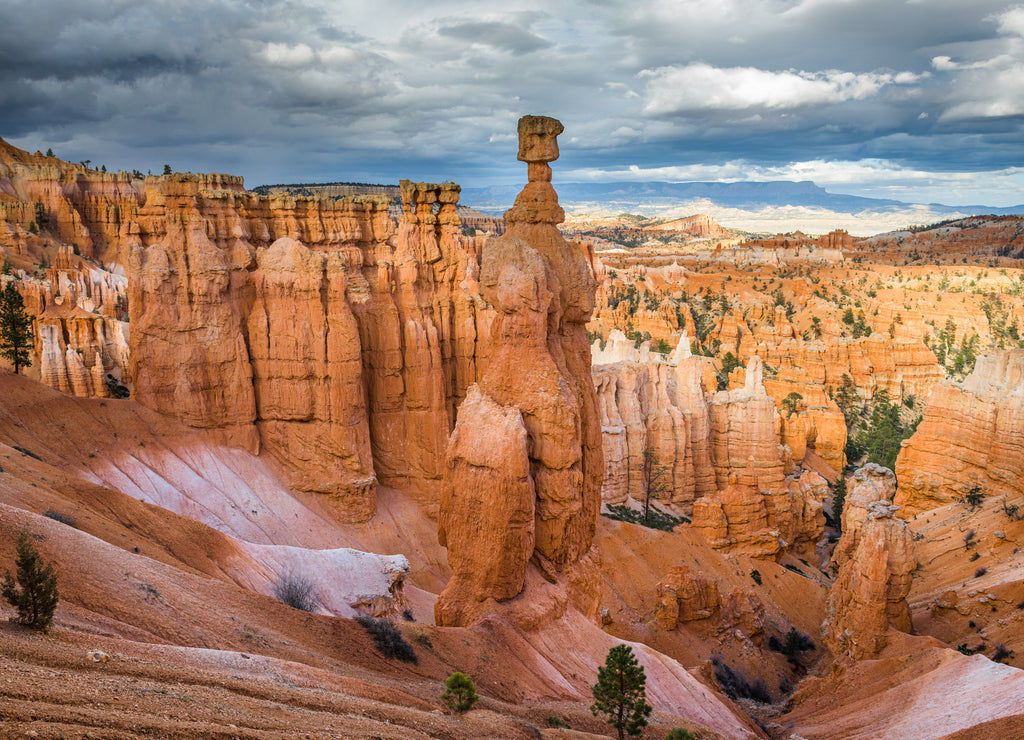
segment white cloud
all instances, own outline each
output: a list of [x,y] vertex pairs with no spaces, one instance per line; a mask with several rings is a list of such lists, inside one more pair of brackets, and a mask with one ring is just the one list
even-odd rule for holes
[[640,72],[640,76],[648,79],[645,95],[644,112],[657,115],[705,110],[742,110],[756,108],[787,109],[865,99],[874,96],[885,86],[895,84],[911,84],[922,79],[922,75],[906,72],[895,74],[886,72],[856,73],[834,70],[818,72],[795,71],[774,72],[750,67],[719,68],[703,63],[695,63],[683,67],[669,66]]
[[943,109],[938,121],[967,121],[1024,116],[1024,7],[1016,6],[1001,13],[988,16],[986,20],[997,25],[1001,38],[987,39],[968,48],[968,59],[960,61],[944,54],[932,58],[932,65],[937,71],[950,73]]
[[970,80],[961,81],[958,86],[962,91],[961,95],[966,99],[946,109],[940,117],[940,121],[1011,117],[1024,115],[1024,62],[1011,64],[983,75],[973,75]]
[[357,51],[343,46],[333,45],[318,51],[318,57],[324,64],[331,65],[350,65],[362,63],[361,56]]
[[310,64],[315,60],[316,56],[311,47],[304,43],[292,45],[284,43],[267,43],[263,50],[263,56],[270,64],[286,68],[293,68],[302,67]]
[[932,66],[938,71],[957,71],[977,69],[996,68],[1014,63],[1015,59],[1012,55],[1004,54],[992,58],[971,62],[960,62],[954,61],[950,56],[937,56],[932,59]]
[[997,17],[999,31],[1004,34],[1024,37],[1024,7],[1018,6],[1007,11]]

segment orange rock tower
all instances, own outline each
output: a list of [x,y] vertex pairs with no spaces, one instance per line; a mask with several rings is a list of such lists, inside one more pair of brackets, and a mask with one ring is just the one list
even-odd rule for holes
[[482,296],[496,311],[478,381],[469,390],[448,443],[447,470],[440,504],[439,539],[446,547],[454,575],[434,608],[438,625],[468,625],[501,602],[519,596],[526,605],[531,561],[550,584],[573,586],[568,590],[593,593],[594,588],[579,585],[592,577],[590,552],[598,515],[603,464],[596,396],[590,375],[590,351],[585,326],[594,306],[595,284],[581,249],[564,241],[556,226],[565,219],[551,183],[550,162],[558,158],[557,136],[564,129],[556,119],[528,116],[519,120],[519,159],[528,163],[528,182],[506,215],[507,234],[487,241],[482,252],[480,283]]

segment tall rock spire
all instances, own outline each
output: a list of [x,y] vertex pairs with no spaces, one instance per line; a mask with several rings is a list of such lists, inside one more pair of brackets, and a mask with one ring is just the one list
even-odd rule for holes
[[559,157],[556,137],[564,129],[556,119],[528,115],[519,121],[519,160],[527,162],[529,181],[505,216],[509,229],[504,236],[489,240],[483,248],[480,283],[482,297],[496,310],[480,378],[459,409],[456,425],[449,439],[445,483],[440,504],[439,539],[447,548],[454,575],[434,608],[438,624],[461,625],[475,621],[496,601],[530,602],[530,564],[559,591],[564,609],[569,591],[578,596],[593,593],[590,554],[599,507],[603,467],[596,397],[590,373],[590,350],[585,327],[594,305],[595,285],[581,249],[565,241],[555,225],[565,218],[551,183],[550,162]]

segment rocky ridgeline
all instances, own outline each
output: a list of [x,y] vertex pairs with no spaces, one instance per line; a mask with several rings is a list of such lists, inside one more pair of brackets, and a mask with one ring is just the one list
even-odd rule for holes
[[592,350],[594,366],[592,371],[601,419],[606,472],[601,496],[606,504],[624,504],[628,498],[643,502],[648,494],[643,462],[646,454],[653,453],[665,472],[652,496],[692,517],[693,526],[717,549],[776,559],[787,549],[810,552],[825,529],[822,506],[828,491],[826,480],[813,471],[799,469],[792,450],[782,443],[785,428],[792,422],[783,418],[764,386],[760,361],[755,356],[746,369],[744,384],[732,391],[706,392],[716,377],[710,358],[691,355],[685,334],[670,357],[650,352],[647,342],[638,350],[619,332],[612,332],[604,350],[596,343]]
[[1024,259],[1024,219],[1019,215],[998,216],[990,215],[980,215],[957,219],[952,219],[928,226],[909,227],[903,230],[885,233],[857,241],[853,249],[873,259],[897,262],[919,259],[926,254],[928,261],[951,263],[963,262],[965,258],[1002,258]]
[[732,232],[718,224],[713,217],[705,214],[697,214],[692,216],[647,226],[644,230],[648,232],[675,232],[684,234],[697,239],[727,239],[733,236]]

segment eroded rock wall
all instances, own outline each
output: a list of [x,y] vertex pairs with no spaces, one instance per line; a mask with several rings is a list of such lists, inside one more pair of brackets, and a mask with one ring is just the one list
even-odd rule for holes
[[657,457],[658,464],[666,469],[661,481],[665,489],[655,494],[657,499],[689,507],[697,497],[715,489],[715,471],[712,464],[708,405],[704,393],[705,371],[709,364],[708,359],[691,356],[685,335],[670,358],[650,352],[646,343],[638,350],[617,330],[612,332],[604,350],[594,347],[593,381],[596,389],[601,423],[606,473],[602,489],[602,501],[611,504],[622,504],[629,496],[638,501],[645,497],[644,452],[651,449]]
[[402,183],[404,210],[396,229],[387,212],[387,201],[370,197],[328,201],[213,189],[201,177],[184,175],[150,182],[140,220],[140,239],[130,260],[131,366],[136,400],[197,427],[223,430],[231,440],[252,450],[266,449],[284,464],[295,487],[332,495],[340,515],[359,522],[373,516],[375,485],[379,479],[399,486],[436,507],[453,409],[478,371],[478,313],[488,313],[475,291],[479,267],[477,243],[458,236],[458,186]]
[[895,464],[900,487],[894,501],[909,515],[949,503],[976,486],[983,496],[1006,496],[1011,503],[1024,495],[1024,350],[990,351],[978,359],[974,370],[962,383],[948,382],[934,386],[917,431],[904,444]]
[[13,269],[0,280],[2,287],[11,281],[22,296],[26,312],[33,317],[33,337],[29,366],[23,370],[24,374],[66,392],[73,391],[59,379],[71,373],[78,379],[74,391],[78,396],[103,397],[110,395],[107,375],[114,381],[128,380],[127,278],[99,268],[74,254],[71,247],[59,247],[50,268],[32,275],[21,269]]
[[653,499],[679,507],[715,548],[773,559],[788,549],[809,553],[824,531],[823,503],[828,493],[827,482],[820,475],[795,467],[791,449],[783,443],[786,428],[793,429],[803,457],[809,432],[801,414],[786,427],[773,398],[766,393],[760,360],[752,358],[741,387],[709,395],[705,389],[716,380],[710,359],[691,355],[685,333],[670,358],[650,351],[646,343],[638,349],[618,331],[612,331],[603,350],[595,342],[592,372],[601,420],[606,472],[602,492],[603,503],[615,505],[645,500],[648,485],[644,467],[645,454],[653,453],[663,470]]
[[[445,468],[445,447],[457,406],[478,374],[494,312],[479,292],[482,240],[460,237],[457,184],[401,183],[402,213],[395,224],[388,196],[356,196],[340,200],[275,193],[264,197],[244,190],[242,179],[226,175],[177,173],[161,177],[99,172],[38,154],[32,155],[0,142],[0,246],[11,260],[29,312],[37,317],[36,357],[29,371],[69,394],[105,395],[109,376],[132,388],[136,400],[196,427],[219,430],[230,442],[254,451],[266,449],[284,465],[297,488],[332,494],[345,516],[359,520],[372,516],[375,481],[398,485],[435,509]],[[58,255],[45,275],[36,268],[56,251]],[[109,269],[99,270],[86,257],[100,259]]]

